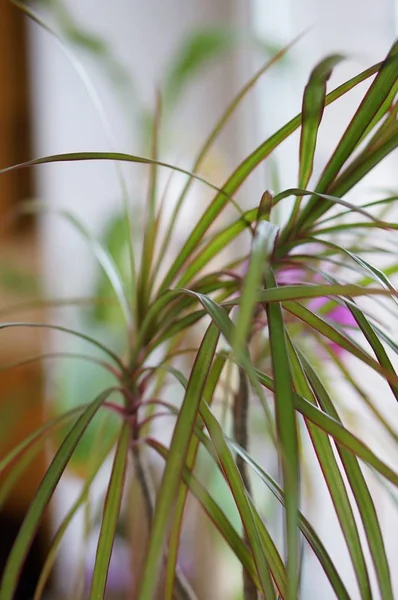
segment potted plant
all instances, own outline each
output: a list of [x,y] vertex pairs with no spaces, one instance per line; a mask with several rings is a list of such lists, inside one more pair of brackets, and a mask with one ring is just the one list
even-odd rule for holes
[[[87,597],[103,599],[122,506],[132,472],[144,505],[143,519],[148,535],[134,597],[144,600],[155,598],[195,598],[195,592],[177,562],[187,496],[194,497],[241,565],[243,598],[298,599],[304,546],[318,560],[337,599],[370,598],[377,592],[383,600],[394,599],[391,567],[372,493],[371,478],[378,477],[389,489],[398,486],[398,472],[372,448],[372,440],[353,429],[330,381],[330,365],[339,372],[373,415],[388,442],[397,445],[396,429],[358,379],[358,363],[371,370],[384,382],[383,394],[398,398],[398,381],[393,358],[398,349],[392,332],[398,294],[392,280],[398,268],[394,254],[397,225],[387,217],[397,198],[392,194],[362,205],[351,203],[345,196],[398,145],[397,110],[398,45],[394,45],[383,62],[372,66],[327,94],[326,84],[340,56],[327,57],[312,70],[303,94],[302,112],[266,140],[243,161],[222,186],[216,186],[199,174],[200,163],[230,115],[274,59],[258,72],[231,103],[204,144],[191,172],[163,162],[157,156],[158,111],[153,122],[152,156],[146,157],[115,153],[79,153],[50,156],[7,168],[1,172],[62,161],[109,160],[146,164],[151,177],[138,252],[132,241],[131,209],[127,200],[119,231],[128,249],[128,270],[109,245],[92,238],[79,222],[74,222],[90,244],[109,282],[110,302],[125,319],[117,351],[108,341],[62,325],[1,321],[0,328],[46,326],[87,342],[96,351],[81,359],[95,361],[111,381],[96,397],[50,420],[0,461],[0,472],[22,473],[35,453],[57,429],[64,432],[9,555],[0,590],[0,600],[12,599],[27,552],[59,481],[94,418],[103,413],[105,422],[89,467],[83,493],[56,533],[36,596],[40,598],[63,535],[77,509],[82,505],[98,470],[110,454],[113,462],[101,514],[96,557]],[[357,587],[351,591],[321,537],[301,510],[307,453],[317,460],[347,547]],[[245,180],[283,141],[300,129],[298,187],[273,193],[267,190],[244,211],[233,197]],[[368,89],[316,182],[311,180],[319,127],[326,107],[372,77]],[[195,179],[212,188],[215,196],[196,222],[187,225],[186,236],[174,255],[171,250],[176,220]],[[163,206],[155,186],[159,168],[180,171],[189,177],[166,228],[161,227]],[[278,546],[272,524],[263,518],[256,487],[268,489],[283,508],[284,547]],[[278,482],[251,452],[251,440],[260,431],[275,452],[281,475]],[[203,454],[234,508],[234,516],[224,509],[217,489],[211,489],[197,461]],[[155,486],[146,459],[148,449],[165,460],[160,480]],[[175,419],[169,445],[162,443],[152,426],[155,421]],[[275,219],[275,207],[289,198],[295,199],[287,218],[281,223]],[[169,382],[179,385],[181,403],[175,403]],[[232,259],[216,260],[227,247],[235,250]],[[231,205],[236,215],[226,223],[220,218]],[[43,210],[43,206],[30,204],[29,210]],[[378,261],[367,258],[370,250]]]

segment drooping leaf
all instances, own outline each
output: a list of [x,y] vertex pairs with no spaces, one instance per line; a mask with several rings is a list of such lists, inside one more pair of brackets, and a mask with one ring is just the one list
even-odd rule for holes
[[46,508],[63,473],[78,443],[89,424],[101,406],[106,400],[110,393],[107,389],[95,399],[84,411],[70,431],[56,454],[42,481],[35,497],[30,506],[10,552],[4,570],[0,588],[0,600],[12,600],[18,582],[18,578],[26,557]]
[[[85,87],[89,97],[97,113],[111,148],[115,147],[116,143],[111,124],[108,118],[99,93],[83,65],[53,28],[48,25],[32,7],[18,0],[10,0],[30,19],[36,23],[56,40]],[[107,69],[107,74],[111,76],[114,83],[121,84],[124,88],[127,82],[131,83],[130,76],[126,77],[123,67],[115,60],[107,45],[97,37],[89,34],[77,26],[66,7],[61,2],[53,3],[59,19],[63,24],[63,33],[69,41],[102,56],[101,65]],[[120,166],[116,163],[115,168],[123,200],[124,226],[130,264],[131,286],[134,290],[136,286],[135,259],[133,244],[133,230],[130,212],[128,205],[128,195],[126,179]],[[132,312],[135,313],[135,293],[131,297],[132,305]],[[135,93],[129,98],[128,107],[131,112],[131,99],[136,97]]]
[[51,434],[55,430],[63,425],[73,418],[78,416],[80,412],[82,412],[86,406],[82,405],[71,410],[53,419],[49,420],[26,437],[5,456],[0,461],[0,474],[2,475],[11,465],[16,463],[24,456],[26,452],[33,448],[43,440],[46,436]]
[[[302,532],[310,546],[316,555],[326,574],[339,600],[349,600],[350,597],[332,559],[312,526],[300,511],[299,516],[299,525]],[[285,494],[272,477],[267,473],[254,461],[252,457],[234,442],[230,440],[229,444],[247,463],[267,486],[282,505],[285,506]]]
[[[392,586],[389,563],[387,557],[383,537],[373,501],[366,481],[358,463],[355,457],[343,447],[338,446],[338,451],[356,501],[370,549],[376,572],[380,590],[381,596],[384,600],[393,600],[394,596]],[[304,361],[304,366],[316,394],[321,407],[331,416],[336,420],[340,422],[339,416],[334,405],[317,375],[308,362]]]
[[26,322],[8,322],[6,323],[0,323],[0,330],[3,329],[15,327],[38,328],[51,329],[72,335],[84,340],[100,349],[112,359],[120,369],[122,373],[126,370],[118,355],[106,346],[97,340],[81,332],[65,327],[46,323]]
[[[372,596],[369,575],[360,536],[355,517],[344,481],[330,441],[327,435],[310,422],[306,421],[308,432],[319,464],[324,478],[346,542],[360,591],[361,598],[370,600]],[[310,402],[316,406],[317,404],[316,398],[310,386],[296,350],[290,338],[288,338],[290,354],[289,353],[296,390]]]
[[[305,418],[332,437],[336,442],[340,444],[366,463],[370,465],[379,473],[394,485],[398,487],[398,474],[375,454],[368,446],[337,421],[318,408],[301,395],[294,393],[294,399],[296,410]],[[258,369],[255,369],[256,375],[259,382],[272,392],[274,389],[274,381],[270,376]]]
[[[207,490],[186,467],[183,472],[184,481],[194,495],[199,501],[206,512],[225,540],[234,552],[244,567],[251,575],[253,582],[258,584],[258,577],[252,557],[246,546],[228,518],[219,507]],[[149,438],[146,442],[163,457],[167,459],[169,451],[156,440]]]
[[286,592],[288,584],[285,570],[282,561],[269,533],[256,512],[246,492],[241,476],[226,442],[222,429],[205,402],[202,400],[200,411],[213,444],[227,481],[237,505],[254,558],[260,583],[260,588],[265,597],[269,597],[273,590],[270,578],[270,572],[283,598],[287,597]]
[[52,540],[48,550],[47,555],[36,586],[35,594],[33,600],[41,600],[58,554],[59,549],[65,534],[73,519],[78,511],[85,503],[92,484],[110,451],[115,444],[116,440],[112,439],[111,442],[100,448],[98,453],[95,457],[93,467],[85,479],[84,485],[80,494],[59,526]]

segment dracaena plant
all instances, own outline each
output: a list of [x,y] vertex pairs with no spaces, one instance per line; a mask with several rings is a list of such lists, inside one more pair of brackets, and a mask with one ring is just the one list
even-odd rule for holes
[[[128,250],[128,270],[122,268],[109,249],[94,238],[65,208],[65,214],[88,240],[113,289],[113,299],[124,319],[120,351],[84,330],[72,330],[60,323],[1,322],[0,327],[49,327],[86,341],[97,353],[84,356],[109,373],[114,382],[99,395],[46,423],[0,461],[0,472],[20,476],[40,447],[61,427],[64,432],[9,555],[1,583],[0,600],[11,600],[30,545],[59,481],[92,421],[101,413],[118,420],[110,439],[96,445],[82,494],[54,535],[35,597],[40,599],[65,531],[87,493],[102,463],[111,455],[113,463],[103,505],[96,557],[87,597],[95,600],[105,596],[111,556],[130,471],[135,477],[144,500],[148,542],[141,571],[135,574],[138,599],[196,597],[178,565],[178,550],[188,495],[193,495],[242,567],[242,597],[293,600],[299,597],[303,546],[316,557],[337,599],[394,599],[390,564],[369,481],[376,475],[390,490],[398,486],[398,473],[372,449],[372,439],[346,425],[345,412],[328,373],[337,369],[381,428],[384,440],[396,448],[397,433],[392,419],[387,418],[360,379],[363,369],[371,370],[384,382],[383,391],[392,413],[398,394],[398,378],[393,365],[397,347],[394,335],[397,295],[392,279],[398,267],[394,255],[396,225],[387,218],[396,199],[392,194],[365,204],[352,204],[344,197],[398,145],[397,108],[398,45],[394,45],[385,59],[327,93],[327,82],[340,57],[331,56],[314,67],[304,91],[301,112],[246,157],[222,186],[215,186],[198,173],[203,160],[230,116],[263,73],[286,51],[282,51],[257,73],[231,102],[198,154],[191,172],[162,161],[158,156],[159,109],[153,122],[152,156],[91,152],[49,156],[10,168],[17,169],[62,161],[111,160],[145,164],[149,171],[149,193],[142,218],[139,250],[132,237],[131,207],[126,196],[122,231]],[[312,523],[302,512],[303,480],[308,452],[319,463],[357,581],[349,586]],[[247,177],[299,128],[300,132],[298,188],[265,193],[244,211],[234,196]],[[316,182],[311,180],[318,133],[325,108],[365,81],[369,88]],[[196,223],[186,223],[186,239],[175,242],[177,220],[195,180],[213,189],[214,196]],[[188,177],[166,228],[162,222],[163,204],[156,185],[160,168],[182,172]],[[197,467],[198,454],[204,454],[223,481],[238,516],[238,527]],[[262,420],[262,433],[277,455],[281,474],[279,482],[251,452],[251,441]],[[264,519],[256,490],[269,489],[283,509],[284,542],[281,546],[269,519]],[[155,490],[144,458],[149,448],[165,460],[161,479]],[[152,424],[168,417],[174,418],[170,444],[159,442]],[[283,225],[274,220],[274,208],[288,198],[295,199]],[[181,403],[176,405],[169,383],[177,383],[181,390]],[[232,206],[236,215],[227,222],[222,215]],[[229,259],[217,258],[225,249],[232,249]],[[256,423],[249,417],[256,406]]]

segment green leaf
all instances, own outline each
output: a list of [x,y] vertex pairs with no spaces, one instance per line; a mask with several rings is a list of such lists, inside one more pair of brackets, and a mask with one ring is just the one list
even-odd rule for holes
[[383,222],[370,213],[365,210],[361,207],[351,203],[339,197],[328,194],[315,192],[299,188],[290,188],[276,195],[274,199],[274,205],[276,205],[282,200],[292,195],[299,196],[307,196],[309,195],[330,202],[330,204],[337,204],[350,208],[350,214],[356,212],[364,216],[374,222],[379,223],[382,227]]
[[250,228],[252,224],[256,219],[258,212],[256,208],[245,212],[240,218],[217,233],[199,250],[185,270],[178,282],[176,287],[184,287],[192,280],[195,275],[227,246],[236,240],[240,233]]
[[274,51],[273,47],[252,34],[242,33],[242,30],[220,25],[207,25],[203,28],[198,28],[189,34],[177,50],[176,57],[166,76],[164,87],[166,101],[170,106],[176,103],[189,82],[208,64],[213,64],[215,60],[229,52],[239,44],[246,43],[254,46],[267,53]]
[[[328,297],[339,296],[344,297],[375,296],[380,295],[388,297],[392,295],[398,295],[395,290],[388,290],[377,288],[364,287],[356,284],[340,284],[326,285],[306,284],[304,285],[287,285],[258,291],[257,298],[259,302],[271,303],[280,302],[286,303],[292,301],[322,297]],[[239,300],[225,301],[224,306],[230,306],[235,304],[239,304]]]
[[189,176],[201,182],[222,195],[226,201],[230,200],[226,191],[213,184],[200,175],[191,172],[187,170],[169,163],[145,157],[116,152],[77,152],[75,153],[66,153],[46,156],[15,165],[0,169],[0,175],[17,170],[46,164],[62,162],[75,162],[97,160],[101,160],[125,162],[147,165],[155,165],[176,171]]
[[277,550],[269,534],[257,513],[246,492],[244,484],[231,452],[226,441],[221,427],[213,415],[206,402],[202,401],[200,409],[201,415],[208,431],[216,452],[227,482],[234,497],[253,555],[256,566],[261,588],[265,598],[268,598],[273,591],[273,587],[270,578],[270,571],[283,598],[286,598],[286,588],[288,584],[284,567]]
[[[293,388],[287,349],[285,329],[281,306],[277,303],[268,303],[266,307],[268,322],[271,360],[274,380],[274,391],[277,433],[281,448],[281,461],[286,502],[285,525],[285,532],[287,544],[287,564],[288,584],[287,599],[292,600],[297,599],[298,591],[298,567],[299,545],[298,511],[300,498],[299,487],[299,460],[297,426],[295,412]],[[276,282],[273,274],[270,270],[265,277],[267,286],[276,287]]]
[[[200,503],[207,514],[218,530],[235,554],[242,565],[251,576],[254,583],[258,586],[258,577],[251,554],[246,546],[224,513],[210,495],[206,489],[188,469],[184,467],[183,478],[185,483],[191,492]],[[156,440],[149,438],[147,444],[167,460],[168,456],[168,450]]]
[[252,244],[247,272],[245,276],[240,296],[239,311],[236,323],[235,334],[232,343],[233,352],[239,355],[242,349],[245,347],[252,323],[253,313],[258,301],[257,294],[257,290],[260,286],[269,267],[271,257],[274,251],[279,228],[268,221],[260,221],[257,224]]
[[[150,277],[157,235],[156,218],[157,184],[158,166],[153,163],[150,167],[148,195],[146,205],[146,221],[144,225],[143,238],[143,245],[137,294],[138,316],[140,322],[146,311],[151,292],[150,285]],[[158,151],[160,131],[161,107],[161,101],[160,96],[158,94],[152,135],[151,157],[155,162],[158,158]]]
[[129,424],[125,424],[122,429],[119,439],[114,459],[111,476],[106,496],[101,527],[97,550],[90,596],[90,600],[102,600],[105,595],[106,584],[108,572],[120,509],[124,488],[124,483],[130,439],[130,428]]
[[105,361],[101,360],[94,356],[91,356],[87,354],[70,352],[45,352],[47,353],[38,354],[31,356],[19,361],[5,365],[0,366],[0,373],[7,370],[20,367],[40,361],[59,358],[66,358],[89,362],[98,366],[106,370],[117,378],[117,374],[114,368]]
[[110,394],[109,389],[98,396],[84,411],[70,431],[56,454],[42,481],[35,497],[31,504],[8,557],[0,587],[0,600],[12,600],[18,581],[19,575],[36,532],[47,506],[62,475],[78,443],[92,419]]
[[[395,42],[391,49],[372,84],[368,90],[357,111],[339,142],[337,147],[324,170],[321,176],[315,191],[319,193],[330,191],[330,186],[358,144],[369,124],[378,112],[392,88],[396,84],[398,75],[398,42]],[[300,230],[303,226],[313,222],[327,211],[330,205],[327,201],[312,197],[298,218],[296,230]],[[343,195],[334,188],[333,192],[337,195]]]
[[[43,448],[46,441],[46,436],[43,436],[36,439],[34,444],[27,448],[22,455],[18,457],[18,461],[14,464],[5,477],[2,477],[0,481],[0,510],[2,510],[7,499],[12,491],[14,486],[34,459]],[[12,426],[14,425],[15,421],[13,422],[11,428],[8,423],[6,424],[8,431],[12,430]],[[3,424],[5,420],[3,417]]]
[[354,223],[343,223],[336,225],[314,230],[312,231],[312,235],[315,236],[323,235],[333,233],[341,233],[345,231],[350,232],[348,233],[354,232],[359,229],[378,229],[385,228],[391,230],[398,230],[398,223],[384,222],[382,228],[379,223],[375,222],[356,222]]
[[[306,421],[308,431],[318,461],[330,494],[349,552],[361,594],[361,598],[370,600],[372,596],[369,575],[360,537],[357,525],[347,490],[330,441],[327,435],[310,422]],[[316,399],[299,359],[298,352],[289,338],[288,338],[292,371],[294,375],[294,383],[297,391],[313,404],[316,405]]]
[[339,55],[332,55],[321,61],[313,70],[305,88],[302,107],[302,125],[300,141],[299,188],[306,188],[312,173],[314,157],[316,146],[318,131],[324,111],[326,95],[326,84],[330,77],[335,66],[344,59]]
[[78,511],[84,504],[87,500],[87,496],[92,484],[104,462],[117,440],[113,439],[104,446],[98,449],[98,455],[95,456],[93,467],[85,479],[84,485],[79,496],[69,510],[67,514],[58,528],[54,536],[48,549],[47,556],[41,571],[39,579],[36,588],[33,600],[40,600],[43,595],[49,578],[56,559],[59,548],[66,532],[70,524]]
[[366,148],[337,178],[333,184],[331,184],[329,189],[330,193],[341,196],[345,194],[349,191],[361,180],[378,164],[387,156],[393,152],[398,147],[398,133],[396,126],[388,130],[381,143],[371,148]]
[[[317,557],[335,592],[336,596],[340,600],[350,600],[350,597],[331,558],[321,540],[310,523],[300,511],[299,514],[299,526],[308,543]],[[285,494],[272,477],[261,468],[246,451],[234,442],[230,440],[229,444],[247,463],[267,486],[282,505],[285,506]]]
[[[368,542],[376,572],[380,590],[381,596],[384,600],[393,600],[394,596],[392,587],[390,571],[382,534],[371,494],[359,465],[355,457],[344,448],[338,445],[337,448],[357,504],[360,515]],[[318,377],[308,362],[304,360],[304,366],[321,407],[333,418],[337,421],[341,422],[338,414],[330,398]]]
[[298,303],[288,302],[283,304],[285,309],[331,341],[335,343],[369,366],[389,382],[395,385],[397,384],[397,377],[394,370],[390,371],[381,366],[378,362],[365,352],[345,334],[340,333],[335,326],[331,325],[308,309]]
[[[179,544],[183,517],[188,491],[187,485],[180,486],[176,502],[171,529],[167,557],[166,574],[165,591],[164,596],[165,600],[173,600],[174,580],[177,563]],[[220,375],[225,363],[225,358],[216,355],[203,392],[203,397],[210,405],[212,401],[215,389],[218,383]],[[192,436],[187,454],[186,463],[186,467],[190,473],[194,470],[199,444],[198,436]]]
[[212,324],[208,329],[202,342],[193,366],[184,398],[175,427],[171,443],[168,461],[166,465],[157,499],[146,561],[141,578],[140,590],[138,596],[140,600],[152,600],[157,584],[157,575],[163,554],[169,521],[177,492],[181,483],[181,478],[199,409],[200,402],[205,385],[209,369],[213,359],[219,335],[217,328]]
[[304,417],[312,422],[331,436],[338,443],[339,443],[364,461],[372,466],[389,481],[398,487],[398,474],[388,466],[373,453],[367,445],[357,438],[339,423],[318,409],[300,396],[296,396],[295,400],[296,408]]
[[380,339],[380,335],[371,324],[363,313],[359,310],[349,305],[349,309],[356,320],[359,327],[373,350],[382,369],[393,374],[397,380],[397,384],[395,384],[391,381],[387,381],[396,400],[398,400],[398,378],[393,365]]
[[[67,46],[62,38],[29,6],[18,0],[11,0],[24,14],[54,38],[59,45],[85,87],[89,97],[97,113],[111,147],[115,147],[116,143],[111,124],[102,103],[101,98],[82,63]],[[124,87],[130,80],[130,76],[125,77],[127,73],[117,62],[111,54],[108,47],[99,40],[84,32],[76,26],[70,14],[62,3],[57,2],[53,4],[59,19],[64,26],[64,33],[71,42],[89,49],[95,53],[101,50],[101,66],[107,70],[114,84]],[[115,166],[123,200],[123,210],[125,222],[125,231],[129,255],[132,290],[136,288],[135,261],[133,243],[133,227],[128,202],[128,192],[126,180],[120,165],[116,164]],[[132,312],[135,313],[135,295],[132,295]],[[131,111],[131,96],[128,103],[129,111]]]
[[[393,203],[395,203],[398,197],[395,195],[379,200],[373,201],[360,205],[360,209],[366,209],[372,207],[384,205],[390,205]],[[317,221],[317,226],[323,225],[323,224],[332,220],[336,220],[347,215],[350,215],[352,212],[351,208],[348,210],[339,212],[330,216],[326,217],[323,219]]]
[[[244,486],[243,490],[239,490],[239,484],[236,483],[236,477],[240,479],[240,474],[233,460],[231,465],[227,444],[222,438],[222,431],[207,405],[202,401],[201,408],[201,415],[207,427],[211,427],[213,434],[217,435],[219,449],[227,451],[227,461],[230,471],[232,468],[232,476],[237,486],[235,489],[236,493],[235,497],[238,505],[238,509],[243,511],[244,516],[242,518],[244,523],[245,516],[247,516],[245,500],[241,499],[242,492],[249,502],[261,540],[264,550],[269,560],[271,569],[277,585],[284,592],[286,588],[286,575],[283,564],[275,545],[250,499],[246,494]],[[217,453],[211,444],[209,439],[204,435],[202,430],[196,427],[195,432],[210,454],[218,464]],[[273,589],[266,573],[264,575],[264,582],[268,587],[268,593],[266,597],[274,598]],[[180,372],[173,370],[174,375],[184,388],[186,388],[186,381],[184,377]],[[219,520],[212,517],[213,513],[209,511],[209,507],[204,508],[210,512],[209,515],[218,527]],[[194,476],[186,470],[190,482]],[[175,407],[170,406],[170,411],[175,412]],[[229,469],[222,463],[223,473],[225,468]],[[158,443],[151,440],[150,445]],[[243,508],[239,509],[243,500]],[[243,565],[246,569],[247,565],[242,562]],[[196,495],[196,491],[190,487]],[[248,568],[249,574],[252,570]],[[219,508],[216,513],[219,514]],[[211,498],[208,499],[212,502]]]
[[373,119],[369,124],[359,143],[359,145],[386,115],[386,117],[377,131],[376,131],[367,145],[368,148],[374,144],[379,142],[386,130],[392,125],[394,125],[398,108],[395,98],[398,91],[398,79],[396,83],[391,89],[389,93],[385,98],[379,110]]
[[[228,201],[243,183],[254,169],[301,125],[301,113],[290,121],[252,152],[238,167],[223,186],[222,191],[218,193],[190,235],[160,286],[160,291],[165,291],[170,285],[184,264],[190,257],[209,228],[223,209]],[[378,71],[382,64],[378,63],[343,84],[327,95],[325,103],[327,105],[333,102]]]
[[[373,467],[378,472],[394,485],[398,488],[398,474],[375,455],[369,447],[350,432],[338,422],[319,409],[299,394],[295,393],[294,399],[296,410],[307,419],[329,435],[359,458]],[[274,383],[272,378],[258,369],[255,370],[258,380],[263,386],[272,391],[274,390]]]

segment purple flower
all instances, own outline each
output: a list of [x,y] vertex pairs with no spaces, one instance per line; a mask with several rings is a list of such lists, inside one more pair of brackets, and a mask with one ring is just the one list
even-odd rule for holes
[[308,277],[305,276],[305,270],[299,267],[287,267],[282,269],[276,273],[276,277],[278,285],[291,285],[302,284],[308,280]]
[[[340,305],[334,305],[325,313],[323,313],[327,319],[343,327],[356,327],[357,324],[350,310],[346,306]],[[308,308],[313,311],[316,312],[324,306],[330,299],[326,297],[318,297],[320,298],[315,298],[308,303]],[[328,340],[329,347],[338,355],[342,355],[345,351],[341,346],[330,340]]]
[[[320,283],[320,276],[314,275],[311,282],[306,274],[305,270],[299,267],[288,267],[277,272],[277,281],[279,285],[289,285],[302,284],[307,282],[316,283]],[[340,305],[335,305],[325,312],[321,312],[320,316],[324,316],[332,322],[343,327],[356,327],[357,324],[351,312],[346,306]],[[314,312],[320,311],[329,301],[329,297],[318,297],[309,301],[307,305],[308,309]],[[345,351],[341,346],[328,339],[328,345],[336,354],[341,356]]]

